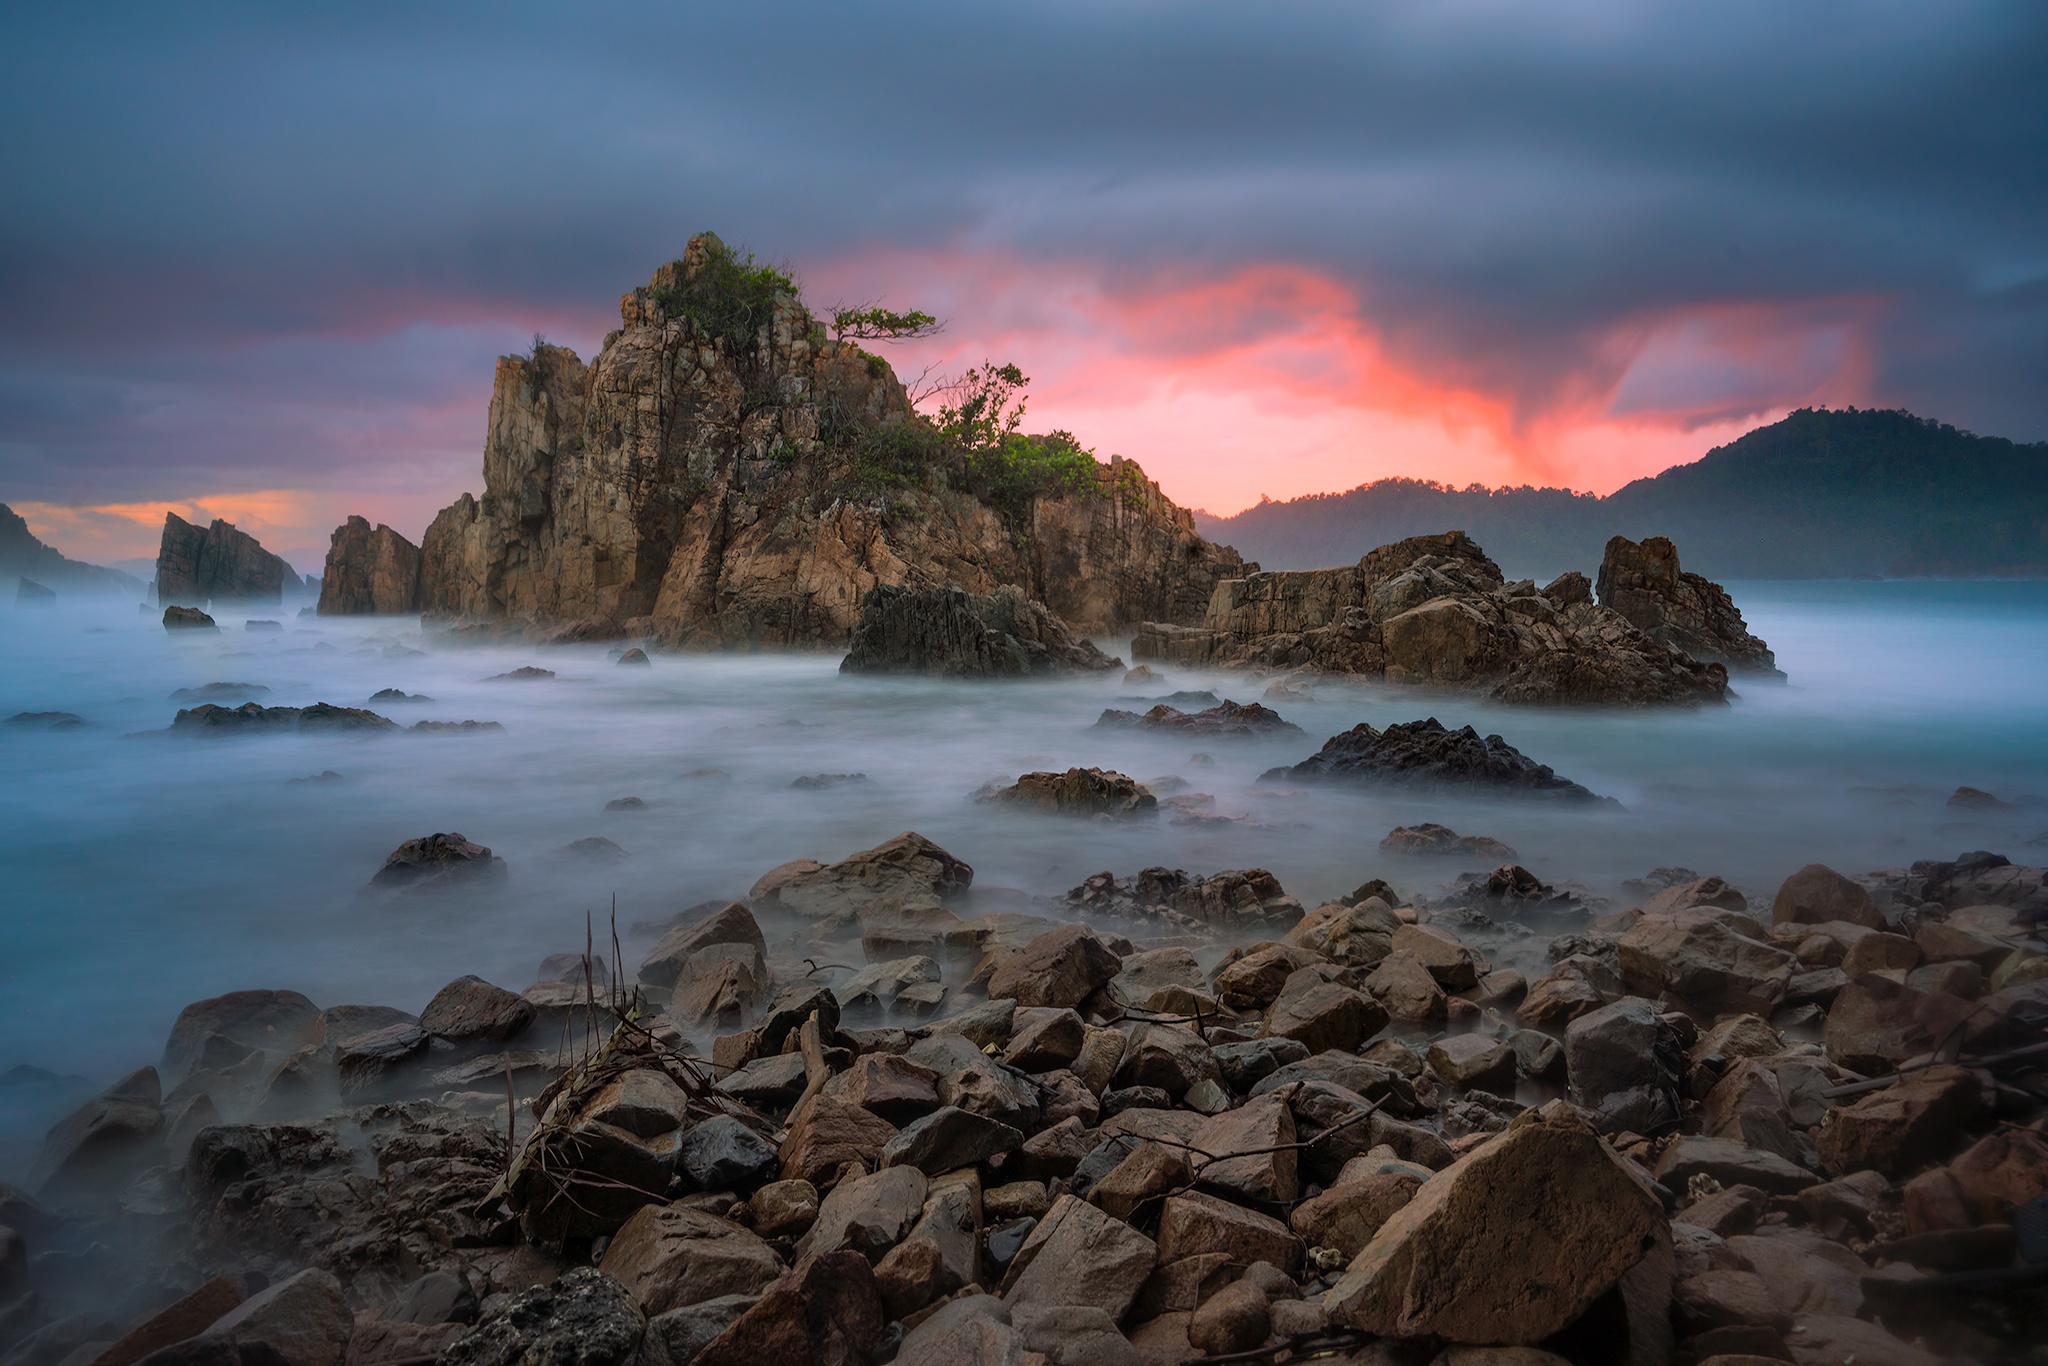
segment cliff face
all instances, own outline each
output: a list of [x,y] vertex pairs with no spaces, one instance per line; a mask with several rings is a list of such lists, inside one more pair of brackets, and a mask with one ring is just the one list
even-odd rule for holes
[[[1215,584],[1255,568],[1197,536],[1190,518],[1127,460],[1096,467],[1094,488],[1034,498],[1006,515],[958,485],[944,457],[892,458],[930,433],[887,363],[849,343],[831,341],[793,293],[777,291],[749,332],[711,326],[681,300],[717,243],[699,237],[685,257],[621,300],[621,324],[587,366],[569,349],[549,346],[499,361],[490,408],[481,499],[465,495],[437,516],[421,543],[419,608],[430,615],[481,629],[530,628],[559,637],[641,634],[669,646],[845,645],[866,592],[878,584],[928,589],[955,582],[974,595],[1013,585],[1050,606],[1081,632],[1130,630],[1143,620],[1196,621]],[[347,577],[362,551],[338,536],[328,578]]]
[[1133,640],[1133,658],[1189,664],[1307,668],[1384,677],[1389,681],[1476,689],[1509,702],[1628,704],[1716,702],[1726,699],[1727,668],[1703,662],[1642,632],[1617,611],[1595,604],[1585,575],[1569,572],[1540,590],[1531,581],[1507,582],[1496,564],[1463,531],[1408,539],[1374,550],[1353,566],[1310,572],[1257,573],[1218,585],[1200,628],[1147,623]]
[[421,555],[419,549],[387,525],[379,524],[374,528],[361,516],[352,516],[334,532],[321,584],[318,611],[321,615],[373,614],[403,614],[419,611]]
[[1617,535],[1607,543],[1597,580],[1598,599],[1649,636],[1699,659],[1783,680],[1773,654],[1764,641],[1752,634],[1727,590],[1698,574],[1681,571],[1676,546],[1666,537],[1650,537],[1639,543]]
[[25,521],[7,505],[0,502],[0,585],[10,578],[24,578],[41,585],[86,592],[132,592],[139,595],[145,585],[122,571],[68,559],[54,548],[41,542],[30,530]]
[[296,575],[282,558],[264,549],[256,539],[218,518],[203,530],[172,513],[167,513],[156,570],[158,603],[202,606],[212,599],[280,603],[284,584],[300,585]]

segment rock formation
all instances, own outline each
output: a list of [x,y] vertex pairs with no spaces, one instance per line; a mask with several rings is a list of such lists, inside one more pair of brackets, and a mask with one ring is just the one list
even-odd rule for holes
[[1390,681],[1471,688],[1509,702],[1630,704],[1719,702],[1727,697],[1727,669],[1719,663],[1704,663],[1640,630],[1619,612],[1595,603],[1584,575],[1570,572],[1540,590],[1531,581],[1505,582],[1500,570],[1466,534],[1455,531],[1409,539],[1371,551],[1354,566],[1309,572],[1255,573],[1218,584],[1199,628],[1149,622],[1139,628],[1132,647],[1134,658],[1199,666],[1309,668],[1382,677]]
[[864,593],[849,649],[840,666],[843,673],[911,673],[953,677],[1008,677],[1121,669],[1123,662],[1105,655],[1090,642],[1077,638],[1055,614],[1008,585],[989,594],[971,595],[956,585],[935,588],[910,588],[879,584]]
[[1209,739],[1250,737],[1262,735],[1301,736],[1306,734],[1300,727],[1286,721],[1276,712],[1257,703],[1245,704],[1224,700],[1209,708],[1191,714],[1162,701],[1142,714],[1120,709],[1105,709],[1094,728],[1114,730],[1133,729]]
[[1272,769],[1262,775],[1261,782],[1336,782],[1405,787],[1425,791],[1500,791],[1505,793],[1586,802],[1603,800],[1581,785],[1558,776],[1549,766],[1536,763],[1496,734],[1481,738],[1472,726],[1450,730],[1434,718],[1391,725],[1382,731],[1364,723],[1327,741],[1318,753],[1295,765]]
[[144,586],[139,580],[121,571],[72,560],[40,541],[30,530],[24,520],[4,503],[0,503],[0,583],[9,575],[32,581],[42,587],[65,591],[108,592],[132,592],[139,596]]
[[373,614],[406,614],[420,610],[420,550],[387,525],[379,524],[373,530],[366,519],[353,515],[334,532],[321,584],[318,609],[320,615]]
[[[1143,620],[1196,621],[1216,581],[1246,572],[1236,553],[1201,540],[1191,522],[1133,463],[1113,458],[1085,486],[1015,498],[981,484],[916,411],[888,363],[849,342],[833,341],[797,296],[705,234],[621,301],[621,325],[588,364],[566,348],[544,345],[498,363],[485,444],[483,497],[465,495],[436,518],[421,543],[420,608],[465,629],[591,638],[638,634],[669,646],[845,645],[867,592],[878,584],[932,589],[955,583],[976,595],[1015,585],[1083,633],[1126,629]],[[328,573],[353,572],[354,543]]]
[[1767,643],[1753,635],[1726,590],[1700,575],[1681,571],[1676,546],[1666,537],[1650,537],[1639,543],[1617,535],[1606,545],[1596,584],[1600,604],[1618,613],[1642,632],[1699,660],[1783,680]]
[[279,603],[285,585],[298,588],[301,582],[283,559],[264,549],[257,540],[220,518],[203,529],[167,512],[157,561],[156,586],[158,602],[167,605],[203,606],[211,600]]

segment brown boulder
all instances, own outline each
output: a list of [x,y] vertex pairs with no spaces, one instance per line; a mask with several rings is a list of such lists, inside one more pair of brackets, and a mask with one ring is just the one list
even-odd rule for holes
[[1862,886],[1821,864],[1808,864],[1787,878],[1774,899],[1772,917],[1775,923],[1817,924],[1832,921],[1842,921],[1876,930],[1888,928],[1885,919]]
[[1003,961],[988,981],[987,992],[990,999],[1012,999],[1023,1007],[1074,1007],[1118,974],[1122,960],[1087,926],[1074,921],[1040,935]]
[[1159,1259],[1162,1265],[1205,1254],[1223,1254],[1239,1266],[1264,1261],[1294,1276],[1301,1270],[1304,1252],[1302,1240],[1277,1219],[1196,1190],[1167,1199],[1161,1209],[1158,1240]]
[[1422,1177],[1408,1172],[1391,1172],[1340,1183],[1297,1205],[1289,1216],[1292,1229],[1312,1246],[1336,1248],[1349,1261],[1361,1251],[1395,1212],[1406,1205],[1422,1182]]
[[486,1044],[505,1041],[524,1031],[535,1020],[536,1008],[525,997],[498,987],[475,976],[463,976],[443,987],[421,1013],[419,1026],[429,1034],[464,1044]]
[[1870,1169],[1895,1177],[1905,1177],[1950,1151],[1957,1135],[1974,1125],[1986,1109],[1985,1087],[1976,1072],[1944,1065],[1920,1072],[1889,1088],[1860,1097],[1848,1105],[1828,1110],[1815,1141],[1826,1169],[1839,1175]]
[[1298,1193],[1297,1152],[1283,1150],[1297,1140],[1291,1109],[1277,1094],[1269,1094],[1210,1118],[1192,1139],[1192,1148],[1214,1160],[1197,1160],[1196,1175],[1201,1184],[1258,1205],[1290,1204]]
[[827,1253],[772,1284],[758,1302],[702,1348],[693,1361],[694,1366],[865,1366],[885,1327],[885,1312],[873,1271],[866,1259],[852,1251]]
[[1710,1014],[1737,1013],[1769,1014],[1783,999],[1798,960],[1791,954],[1734,931],[1718,916],[1725,913],[1696,909],[1642,917],[1617,943],[1622,976],[1629,989],[1653,998],[1667,992],[1699,1010]]
[[1226,1355],[1248,1351],[1265,1343],[1271,1327],[1270,1302],[1265,1292],[1248,1280],[1239,1280],[1223,1287],[1192,1313],[1187,1330],[1190,1344],[1207,1355]]
[[1928,1053],[1956,1036],[1973,1014],[1972,1003],[1952,997],[1919,992],[1882,976],[1867,974],[1854,980],[1837,995],[1823,1027],[1823,1044],[1830,1058],[1841,1066],[1872,1076],[1880,1075],[1911,1058]]
[[1114,1320],[1121,1320],[1157,1262],[1158,1249],[1153,1240],[1074,1196],[1062,1196],[1031,1232],[1005,1272],[1000,1294],[1011,1310],[1026,1306],[1081,1304],[1100,1308]]
[[2012,1207],[2048,1195],[2048,1143],[2038,1131],[2003,1127],[1980,1140],[1950,1163],[1947,1171],[1963,1204],[1977,1219],[1988,1222],[2006,1220]]
[[895,1126],[871,1111],[843,1099],[818,1095],[790,1115],[787,1134],[777,1153],[783,1179],[817,1181],[834,1174],[849,1160],[869,1165],[878,1161],[882,1148],[898,1132]]
[[1332,1319],[1390,1337],[1440,1336],[1474,1344],[1534,1344],[1573,1322],[1655,1246],[1664,1226],[1663,1212],[1646,1185],[1589,1129],[1565,1115],[1552,1122],[1525,1122],[1486,1142],[1423,1185],[1409,1203],[1389,1218],[1325,1300]]
[[642,1310],[650,1316],[729,1294],[756,1294],[783,1273],[782,1261],[758,1235],[725,1219],[681,1205],[665,1206],[644,1206],[622,1226],[607,1247],[599,1267],[631,1289]]
[[1269,1011],[1262,1032],[1263,1036],[1298,1040],[1313,1054],[1333,1050],[1355,1053],[1362,1043],[1386,1027],[1390,1015],[1378,1001],[1347,987],[1325,980],[1315,968],[1304,968],[1292,973]]
[[973,880],[973,868],[915,832],[904,832],[877,846],[828,865],[803,858],[771,870],[750,888],[749,900],[755,908],[784,910],[813,918],[860,911],[866,904],[890,896],[914,900],[941,899],[967,889]]
[[1075,768],[1060,772],[1025,772],[1011,787],[986,789],[975,797],[979,803],[1023,808],[1070,816],[1097,817],[1119,820],[1153,817],[1158,812],[1155,795],[1127,775],[1097,768]]

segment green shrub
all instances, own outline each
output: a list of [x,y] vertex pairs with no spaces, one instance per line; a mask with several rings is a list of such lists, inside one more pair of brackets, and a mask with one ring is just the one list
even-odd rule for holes
[[685,277],[681,261],[673,263],[673,280],[652,292],[653,298],[671,318],[686,318],[705,335],[727,341],[735,352],[753,347],[760,327],[772,319],[778,295],[798,296],[797,285],[788,271],[755,260],[751,253],[734,251],[709,233],[706,258],[694,276]]

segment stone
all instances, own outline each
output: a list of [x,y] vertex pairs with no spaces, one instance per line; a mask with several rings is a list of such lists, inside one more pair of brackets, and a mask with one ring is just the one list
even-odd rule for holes
[[1846,977],[1853,978],[1867,972],[1894,970],[1910,970],[1920,965],[1923,956],[1919,945],[1910,937],[1881,931],[1873,931],[1860,937],[1846,950],[1840,969]]
[[944,1267],[939,1249],[929,1238],[911,1237],[891,1248],[875,1266],[875,1279],[886,1317],[893,1321],[904,1319],[929,1304],[942,1293]]
[[1287,982],[1269,1010],[1262,1034],[1270,1038],[1294,1039],[1315,1054],[1331,1050],[1355,1052],[1365,1041],[1386,1027],[1390,1015],[1377,1000],[1344,986],[1324,980],[1313,968],[1302,968],[1289,975]]
[[780,1238],[801,1235],[815,1222],[820,1202],[817,1190],[810,1182],[801,1180],[777,1180],[764,1185],[751,1196],[748,1202],[754,1230],[766,1238]]
[[1806,1314],[1784,1335],[1794,1362],[1802,1366],[1825,1366],[1853,1362],[1857,1366],[1938,1366],[1942,1358],[1899,1340],[1878,1325],[1853,1316]]
[[1157,1086],[1170,1097],[1184,1095],[1188,1089],[1205,1080],[1220,1081],[1221,1072],[1207,1044],[1193,1031],[1179,1026],[1151,1023],[1137,1025],[1130,1033],[1116,1080],[1123,1086]]
[[727,1295],[648,1317],[640,1359],[651,1366],[658,1351],[665,1351],[669,1362],[682,1366],[694,1360],[704,1347],[759,1301],[756,1295]]
[[1414,826],[1397,827],[1380,841],[1379,849],[1386,854],[1410,857],[1427,856],[1471,859],[1495,864],[1514,861],[1517,852],[1500,841],[1484,836],[1460,836],[1447,826],[1425,822]]
[[1778,681],[1786,676],[1776,668],[1774,655],[1764,641],[1752,634],[1725,589],[1697,574],[1680,571],[1677,550],[1668,538],[1653,535],[1639,543],[1617,535],[1608,540],[1596,581],[1599,601],[1646,635],[1697,660]]
[[167,1039],[161,1064],[164,1077],[178,1080],[195,1069],[224,1042],[240,1045],[243,1051],[258,1049],[275,1053],[289,1053],[311,1041],[311,1032],[322,1013],[309,999],[296,991],[251,990],[234,992],[190,1004],[181,1011]]
[[1983,1222],[2005,1221],[2009,1209],[2048,1196],[2048,1141],[2037,1131],[2003,1127],[1983,1137],[1948,1164],[1947,1170],[1958,1198],[1976,1219]]
[[505,862],[485,846],[474,843],[458,832],[434,834],[406,841],[393,851],[369,885],[377,891],[411,893],[461,887],[489,887],[502,883],[507,874]]
[[647,1138],[680,1129],[688,1122],[687,1094],[665,1071],[654,1067],[640,1067],[623,1072],[605,1083],[582,1104],[583,1117]]
[[1595,1112],[1603,1129],[1656,1133],[1677,1123],[1681,1112],[1681,1082],[1686,1059],[1674,1029],[1659,1016],[1652,1002],[1636,997],[1627,997],[1575,1019],[1565,1030],[1564,1053],[1572,1091],[1580,1104]]
[[987,984],[990,999],[1014,999],[1020,1007],[1075,1007],[1120,972],[1121,960],[1085,925],[1071,922],[1032,939],[1025,947],[1002,961]]
[[166,631],[199,630],[218,631],[217,623],[211,616],[198,608],[177,606],[165,607],[162,617],[162,625]]
[[1840,921],[1875,930],[1885,930],[1888,924],[1863,887],[1822,864],[1809,864],[1792,874],[1781,886],[1773,902],[1772,915],[1775,924],[1815,924]]
[[1747,900],[1740,891],[1730,886],[1721,877],[1712,876],[1677,883],[1664,887],[1643,903],[1641,909],[1644,914],[1657,914],[1704,907],[1724,909],[1740,913],[1748,910]]
[[1304,736],[1302,729],[1284,720],[1278,713],[1262,705],[1223,700],[1204,710],[1188,712],[1162,701],[1142,714],[1118,709],[1104,710],[1094,728],[1110,730],[1129,729],[1186,737],[1195,740],[1232,739],[1272,735]]
[[1318,753],[1295,765],[1267,771],[1261,782],[1362,784],[1427,793],[1493,792],[1520,797],[1590,803],[1603,800],[1581,785],[1558,776],[1549,766],[1537,763],[1495,734],[1482,738],[1470,725],[1452,731],[1433,718],[1388,726],[1383,732],[1363,723],[1327,741]]
[[1392,937],[1401,924],[1384,902],[1375,897],[1351,905],[1336,901],[1314,909],[1283,936],[1282,943],[1306,949],[1329,961],[1353,967],[1371,967],[1392,952]]
[[[1188,1185],[1190,1156],[1185,1150],[1150,1140],[1137,1143],[1102,1177],[1086,1188],[1087,1200],[1117,1218],[1129,1223],[1149,1205],[1154,1205],[1167,1194]],[[1121,1143],[1102,1145],[1112,1158],[1131,1141],[1127,1138]]]
[[1533,1030],[1560,1033],[1575,1019],[1600,1008],[1608,998],[1594,985],[1583,966],[1568,958],[1532,982],[1526,995],[1514,1012],[1517,1022]]
[[799,1263],[844,1249],[858,1251],[871,1265],[904,1237],[921,1216],[929,1185],[924,1173],[912,1166],[896,1166],[840,1182],[824,1199],[811,1229],[797,1245]]
[[351,514],[333,533],[320,582],[319,615],[376,614],[404,614],[419,611],[420,550],[387,525],[379,524],[373,529],[366,519]]
[[1782,1001],[1797,961],[1791,954],[1733,931],[1712,912],[1697,909],[1645,916],[1617,942],[1622,977],[1631,990],[1651,997],[1667,991],[1701,1012],[1769,1014]]
[[1479,978],[1486,969],[1482,960],[1452,934],[1435,926],[1401,924],[1392,936],[1392,951],[1413,955],[1447,991],[1465,991],[1477,986]]
[[991,786],[976,794],[977,803],[1044,812],[1063,816],[1117,820],[1147,819],[1156,816],[1158,804],[1155,795],[1127,775],[1098,768],[1071,768],[1062,772],[1041,771],[1025,773],[1010,787]]
[[695,955],[714,946],[734,946],[753,952],[743,959],[755,966],[755,977],[766,977],[765,940],[757,922],[744,903],[732,902],[710,909],[708,914],[667,931],[641,963],[637,975],[639,981],[654,987],[669,987],[675,984]]
[[1290,1204],[1298,1194],[1297,1154],[1293,1151],[1266,1151],[1295,1143],[1296,1131],[1290,1107],[1279,1096],[1267,1095],[1210,1118],[1196,1134],[1191,1146],[1209,1159],[1197,1159],[1194,1175],[1201,1184],[1255,1204]]
[[971,594],[956,584],[924,589],[877,583],[860,598],[860,612],[839,671],[849,674],[921,674],[952,678],[998,678],[1122,670],[1122,661],[1103,655],[1091,642],[1075,635],[1045,604],[1026,597],[1021,590],[1007,585],[985,594]]
[[778,1151],[782,1179],[804,1179],[816,1183],[839,1170],[847,1161],[872,1163],[878,1160],[882,1148],[897,1132],[894,1125],[858,1105],[820,1095],[798,1108],[790,1117],[787,1134]]
[[1765,1020],[1755,1015],[1736,1015],[1720,1021],[1704,1032],[1687,1051],[1691,1062],[1724,1067],[1734,1059],[1767,1057],[1780,1051],[1784,1042]]
[[945,1302],[905,1334],[895,1359],[899,1366],[965,1366],[1025,1366],[1027,1359],[1022,1336],[1011,1326],[1009,1311],[1000,1299],[984,1293],[974,1293]]
[[115,1192],[161,1152],[164,1117],[160,1107],[160,1083],[155,1069],[146,1067],[128,1075],[50,1128],[28,1177],[28,1184],[45,1198],[88,1198]]
[[1730,1139],[1689,1136],[1676,1139],[1660,1155],[1653,1170],[1658,1180],[1671,1190],[1685,1189],[1696,1176],[1706,1175],[1725,1187],[1746,1184],[1776,1195],[1791,1195],[1818,1183],[1819,1177],[1774,1153],[1753,1149]]
[[420,1014],[420,1027],[428,1034],[462,1044],[481,1045],[506,1041],[524,1032],[536,1017],[536,1008],[525,998],[473,976],[460,977],[440,990]]
[[791,1366],[865,1366],[884,1331],[884,1310],[872,1268],[860,1254],[844,1250],[823,1254],[775,1282],[756,1303],[701,1349],[691,1366],[757,1366],[765,1361]]
[[905,1057],[938,1073],[936,1088],[940,1103],[976,1113],[1026,1132],[1037,1127],[1041,1114],[1041,1093],[1032,1081],[1004,1068],[962,1036],[934,1034],[913,1045]]
[[1902,1179],[1949,1152],[1958,1134],[1973,1128],[1989,1106],[1979,1075],[1961,1067],[1940,1066],[1910,1075],[1894,1086],[1862,1096],[1828,1111],[1814,1140],[1826,1170],[1841,1176],[1866,1169]]
[[859,912],[865,905],[888,896],[913,900],[939,900],[966,891],[972,882],[973,868],[915,832],[904,832],[877,846],[827,866],[803,859],[772,869],[754,884],[747,899],[756,909],[785,911],[812,918]]
[[1451,1035],[1430,1045],[1426,1056],[1429,1069],[1445,1083],[1463,1089],[1476,1088],[1511,1095],[1517,1070],[1515,1050],[1505,1043],[1477,1034]]
[[158,1349],[196,1337],[248,1299],[246,1284],[238,1275],[217,1276],[145,1319],[91,1359],[91,1366],[130,1366]]
[[1222,1288],[1194,1311],[1188,1325],[1188,1337],[1191,1344],[1203,1352],[1212,1355],[1232,1354],[1249,1350],[1264,1343],[1270,1331],[1270,1302],[1266,1294],[1248,1281],[1240,1280]]
[[1364,990],[1379,1002],[1392,1020],[1408,1024],[1430,1024],[1445,1018],[1447,1010],[1444,990],[1420,961],[1410,953],[1392,952],[1374,968],[1363,984]]
[[1153,1240],[1072,1195],[1060,1197],[1034,1227],[1006,1271],[999,1292],[1014,1315],[1020,1308],[1077,1304],[1097,1307],[1115,1320],[1122,1320],[1155,1264],[1158,1250]]
[[1392,1214],[1406,1205],[1425,1178],[1408,1171],[1366,1176],[1356,1181],[1343,1181],[1296,1205],[1288,1218],[1293,1231],[1313,1247],[1336,1248],[1348,1262],[1364,1248]]
[[1764,1061],[1741,1058],[1726,1070],[1707,1095],[1701,1112],[1701,1130],[1707,1136],[1730,1139],[1801,1163],[1807,1154],[1793,1134],[1793,1122],[1776,1072]]
[[1521,1123],[1486,1141],[1426,1183],[1381,1228],[1325,1299],[1332,1319],[1379,1334],[1406,1337],[1433,1334],[1473,1344],[1534,1344],[1575,1320],[1655,1246],[1665,1227],[1662,1209],[1645,1184],[1589,1129],[1564,1115],[1550,1122]]
[[1013,1126],[955,1107],[947,1105],[909,1124],[883,1146],[880,1159],[882,1168],[908,1165],[931,1175],[960,1168],[978,1165],[1000,1154],[1011,1152],[1023,1144],[1024,1134]]
[[469,1331],[465,1322],[417,1323],[366,1318],[356,1321],[349,1338],[345,1360],[346,1366],[373,1366],[377,1363],[424,1358],[438,1359],[442,1352]]
[[774,1175],[778,1163],[777,1150],[766,1139],[733,1115],[716,1115],[683,1132],[677,1146],[678,1166],[684,1175],[703,1190],[745,1190]]
[[1223,1254],[1240,1266],[1264,1260],[1291,1275],[1299,1273],[1304,1257],[1303,1242],[1281,1221],[1197,1190],[1170,1197],[1161,1207],[1157,1254],[1162,1265],[1205,1254]]
[[1118,1329],[1116,1321],[1097,1307],[1082,1305],[1063,1306],[1019,1306],[1012,1310],[1012,1322],[1027,1349],[1042,1356],[1049,1366],[1145,1366],[1145,1360]]
[[1828,1014],[1821,1038],[1830,1060],[1868,1076],[1880,1075],[1955,1038],[1974,1012],[1971,1003],[1948,996],[1920,992],[1881,976],[1868,973],[1853,980],[1838,994]]
[[354,1320],[340,1282],[325,1270],[308,1269],[281,1281],[247,1299],[215,1321],[199,1337],[206,1346],[244,1350],[260,1345],[289,1366],[341,1366]]
[[167,511],[156,564],[155,585],[158,603],[203,606],[211,600],[280,603],[285,584],[298,588],[300,580],[283,559],[264,549],[255,538],[218,518],[202,529]]
[[392,1321],[429,1325],[473,1322],[478,1308],[476,1296],[463,1278],[449,1271],[434,1271],[421,1276],[407,1286],[384,1311],[384,1317]]
[[1737,1184],[1688,1204],[1682,1213],[1684,1222],[1723,1238],[1751,1233],[1769,1208],[1770,1198],[1767,1193],[1753,1186]]
[[654,1315],[721,1296],[758,1294],[785,1270],[774,1251],[756,1233],[705,1212],[678,1205],[641,1207],[615,1234],[605,1250],[600,1268],[629,1289],[645,1314]]
[[415,1023],[398,1023],[343,1039],[335,1046],[334,1059],[343,1092],[349,1094],[374,1086],[426,1052],[431,1041],[427,1032]]
[[1069,1118],[1030,1137],[1005,1164],[1006,1174],[1013,1170],[1020,1178],[1034,1180],[1066,1178],[1070,1176],[1095,1147],[1078,1118]]
[[1070,1008],[1047,1008],[1020,1009],[1016,1017],[1016,1028],[1003,1053],[1003,1061],[1029,1072],[1045,1072],[1067,1067],[1078,1058],[1086,1038],[1086,1027],[1078,1014]]
[[1704,1272],[1680,1281],[1674,1289],[1674,1313],[1682,1329],[1691,1334],[1722,1327],[1748,1324],[1763,1325],[1781,1332],[1791,1326],[1791,1317],[1783,1310],[1771,1288],[1753,1272],[1729,1269]]

